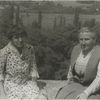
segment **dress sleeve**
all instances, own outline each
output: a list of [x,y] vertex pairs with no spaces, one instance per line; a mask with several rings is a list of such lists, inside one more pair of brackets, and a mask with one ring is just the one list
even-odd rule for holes
[[99,61],[98,68],[98,69],[96,77],[94,80],[86,90],[84,91],[88,96],[96,92],[100,89],[100,63]]
[[35,56],[35,52],[33,46],[32,49],[32,53],[31,51],[32,56],[31,54],[32,58],[32,65],[31,72],[30,73],[31,77],[39,78],[39,74],[38,73],[36,61]]
[[6,53],[5,55],[4,50],[0,50],[0,81],[4,80],[4,69],[6,61]]

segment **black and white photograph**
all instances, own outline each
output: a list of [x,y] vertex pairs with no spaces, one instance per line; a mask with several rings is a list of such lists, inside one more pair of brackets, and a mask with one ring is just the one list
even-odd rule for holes
[[98,0],[0,0],[0,99],[4,100],[5,99],[12,100],[16,99],[21,100],[77,100],[89,100],[93,99],[96,100],[100,100],[100,1]]

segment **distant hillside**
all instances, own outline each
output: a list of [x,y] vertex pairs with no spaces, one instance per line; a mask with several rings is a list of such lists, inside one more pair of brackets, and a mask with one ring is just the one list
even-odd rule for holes
[[69,6],[76,7],[80,6],[83,7],[81,6],[87,7],[92,5],[90,4],[85,4],[79,3],[75,1],[71,0],[73,1],[68,1],[70,0],[66,1],[68,0],[62,1],[64,0],[60,1],[55,1],[56,3],[60,3],[64,6]]

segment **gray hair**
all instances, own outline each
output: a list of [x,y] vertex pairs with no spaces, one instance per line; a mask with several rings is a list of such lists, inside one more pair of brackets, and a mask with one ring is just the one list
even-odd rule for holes
[[95,33],[92,29],[90,29],[87,27],[82,27],[79,31],[79,35],[82,34],[87,33],[91,34],[92,38],[94,39],[98,38],[97,37],[96,31]]

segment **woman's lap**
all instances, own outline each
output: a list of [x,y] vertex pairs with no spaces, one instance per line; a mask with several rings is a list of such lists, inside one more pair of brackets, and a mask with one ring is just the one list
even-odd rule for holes
[[19,85],[15,83],[10,81],[6,81],[5,84],[4,88],[5,86],[5,90],[8,96],[8,98],[14,99],[15,98],[19,99],[22,98],[27,98],[25,99],[32,98],[40,98],[38,97],[42,98],[46,98],[42,95],[43,94],[39,92],[39,89],[37,85],[35,85],[37,84],[31,81],[27,82],[28,83],[21,85],[20,83]]
[[[83,92],[83,91],[87,88],[83,86],[80,84],[76,83],[72,83],[70,84],[69,84],[62,88],[59,92],[57,96],[57,99],[75,99],[77,96],[78,95]],[[92,95],[88,98],[91,99],[100,99],[100,95],[99,94],[97,95]]]
[[70,84],[69,84],[62,88],[59,92],[57,96],[58,99],[67,99],[67,98],[71,99],[75,98],[75,96],[79,93],[76,93],[76,90],[79,90],[81,94],[82,89],[83,90],[84,89],[82,85],[76,83],[72,83]]

